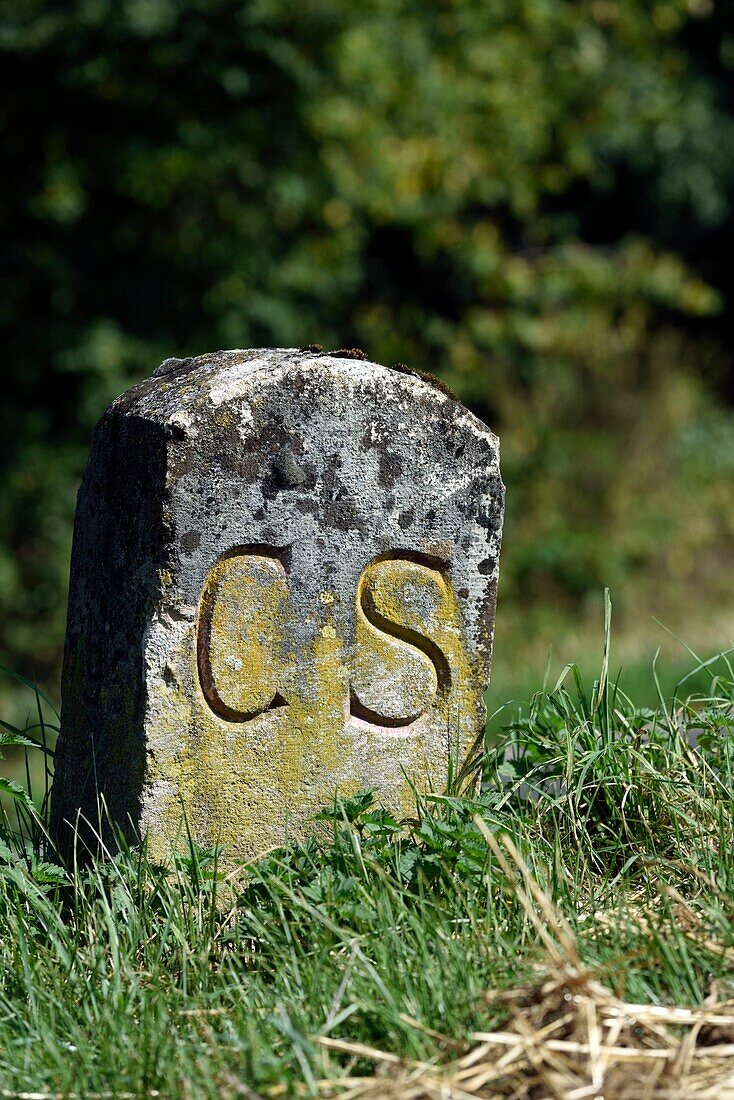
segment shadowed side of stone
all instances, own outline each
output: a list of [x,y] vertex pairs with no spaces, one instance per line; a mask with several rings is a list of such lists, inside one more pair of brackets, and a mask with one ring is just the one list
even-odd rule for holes
[[163,502],[165,487],[165,438],[163,429],[153,422],[109,411],[95,431],[86,472],[78,496],[72,559],[66,641],[62,681],[63,734],[57,754],[53,791],[52,824],[60,849],[68,854],[77,823],[83,848],[114,847],[111,822],[131,841],[137,836],[146,763],[146,741],[144,727],[145,683],[143,665],[144,640],[159,599],[161,564],[163,560]]

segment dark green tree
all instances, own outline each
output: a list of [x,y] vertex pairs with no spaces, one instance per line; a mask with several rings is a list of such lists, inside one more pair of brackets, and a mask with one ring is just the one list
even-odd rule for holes
[[734,530],[729,494],[734,465],[733,421],[713,400],[731,387],[723,319],[732,292],[734,113],[729,77],[734,61],[732,18],[703,0],[429,0],[302,0],[6,0],[0,11],[0,317],[5,336],[0,435],[0,652],[25,671],[50,676],[59,654],[73,500],[92,426],[112,397],[164,358],[222,347],[301,344],[360,345],[382,362],[406,361],[440,374],[500,432],[510,493],[502,598],[580,600],[606,582],[652,584],[662,575],[716,597]]

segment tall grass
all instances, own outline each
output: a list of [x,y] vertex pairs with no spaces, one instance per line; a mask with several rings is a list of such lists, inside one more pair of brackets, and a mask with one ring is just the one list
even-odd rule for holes
[[[521,1008],[531,1014],[557,989],[559,1008],[542,1019],[558,1022],[593,978],[611,997],[644,1005],[721,1005],[734,996],[734,684],[730,653],[698,666],[709,677],[709,691],[689,698],[681,691],[655,709],[636,707],[613,676],[607,647],[597,682],[585,685],[575,665],[507,722],[503,737],[481,760],[483,782],[479,791],[419,797],[414,818],[398,822],[366,792],[323,811],[330,838],[272,852],[253,868],[245,889],[227,905],[216,852],[193,844],[168,867],[153,863],[142,845],[81,869],[54,864],[42,813],[17,789],[9,788],[20,817],[4,817],[0,849],[0,1094],[252,1097],[303,1095],[435,1096],[439,1077],[445,1096],[572,1095],[561,1090],[532,1092],[533,1057],[496,1074],[501,1045],[479,1059],[477,1035],[522,1035]],[[43,748],[46,703],[39,695],[35,731]],[[488,1071],[469,1080],[471,1058]],[[29,739],[29,731],[5,729],[8,737]]]

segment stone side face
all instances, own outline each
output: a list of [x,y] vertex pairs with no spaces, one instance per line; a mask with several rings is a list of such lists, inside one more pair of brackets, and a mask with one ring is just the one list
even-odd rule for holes
[[114,402],[98,427],[78,502],[63,683],[62,722],[53,810],[58,836],[79,811],[93,823],[100,791],[115,822],[131,837],[147,833],[155,856],[165,858],[175,843],[183,815],[200,844],[225,843],[230,861],[244,860],[311,829],[314,813],[334,798],[370,786],[398,813],[411,812],[411,787],[442,789],[451,757],[458,762],[484,726],[483,693],[489,678],[503,506],[496,437],[471,414],[427,381],[371,363],[287,350],[254,350],[166,362],[155,375]]

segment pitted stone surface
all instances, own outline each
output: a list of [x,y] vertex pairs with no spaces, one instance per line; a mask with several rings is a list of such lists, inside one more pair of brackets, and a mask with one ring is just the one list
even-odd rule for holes
[[99,794],[112,820],[130,836],[147,834],[155,856],[166,858],[183,820],[200,844],[223,843],[232,865],[311,829],[314,814],[335,796],[371,786],[398,814],[411,811],[411,785],[438,790],[485,725],[483,694],[489,679],[503,506],[497,439],[475,416],[423,378],[363,361],[290,350],[235,351],[166,362],[148,379],[115,401],[97,428],[77,507],[63,685],[62,727],[54,789],[54,821],[62,846],[78,813],[96,826]]

